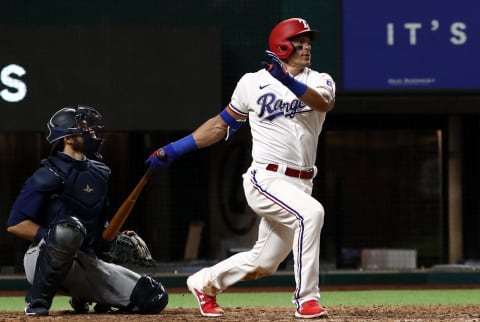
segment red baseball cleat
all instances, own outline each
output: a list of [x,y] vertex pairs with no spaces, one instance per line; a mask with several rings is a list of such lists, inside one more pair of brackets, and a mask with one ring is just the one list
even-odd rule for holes
[[328,316],[328,312],[315,300],[310,300],[301,304],[301,306],[295,313],[295,317],[300,318],[313,318],[325,316]]
[[199,308],[202,316],[209,317],[219,317],[224,316],[224,310],[217,304],[216,300],[216,296],[209,296],[206,294],[191,286],[187,278],[187,284],[190,291],[195,297],[199,304]]

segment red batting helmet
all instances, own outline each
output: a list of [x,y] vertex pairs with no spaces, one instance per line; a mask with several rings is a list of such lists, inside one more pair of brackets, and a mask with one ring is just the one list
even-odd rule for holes
[[292,38],[298,35],[305,33],[309,33],[312,39],[314,39],[320,33],[316,30],[311,30],[306,20],[299,18],[289,18],[291,19],[284,20],[277,24],[272,30],[270,34],[269,41],[269,45],[270,51],[274,52],[279,58],[284,59],[288,57],[293,52],[294,48],[290,40]]

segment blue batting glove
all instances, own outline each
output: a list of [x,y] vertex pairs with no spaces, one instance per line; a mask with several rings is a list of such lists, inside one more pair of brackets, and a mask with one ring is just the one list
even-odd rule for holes
[[276,54],[268,50],[265,50],[265,54],[269,59],[270,57],[271,63],[262,62],[262,64],[269,73],[275,78],[281,82],[285,85],[288,85],[285,83],[291,82],[291,77],[283,66],[282,62]]
[[148,165],[154,169],[159,169],[168,166],[173,163],[173,162],[178,156],[171,144],[168,144],[168,145],[154,151],[145,162],[146,165]]
[[305,93],[307,89],[307,85],[303,83],[296,80],[287,71],[283,66],[282,62],[276,54],[268,50],[265,50],[265,55],[271,59],[271,63],[262,62],[262,66],[264,66],[267,71],[275,78],[292,91],[296,96],[300,98]]

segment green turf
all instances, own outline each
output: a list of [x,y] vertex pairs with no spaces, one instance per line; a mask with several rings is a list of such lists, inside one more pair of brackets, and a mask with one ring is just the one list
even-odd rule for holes
[[[383,290],[361,291],[323,291],[321,301],[324,306],[381,305],[480,305],[480,290],[475,289],[471,290]],[[226,292],[218,297],[219,304],[225,307],[268,306],[276,306],[287,307],[292,305],[290,301],[292,293],[281,292],[257,293],[230,293]],[[187,308],[198,307],[195,299],[189,294],[170,294],[168,308],[175,308],[180,307]],[[24,297],[0,297],[0,310],[7,311],[18,310],[22,310],[24,306]],[[68,297],[63,296],[59,296],[54,299],[52,310],[61,310],[70,309],[68,302]]]

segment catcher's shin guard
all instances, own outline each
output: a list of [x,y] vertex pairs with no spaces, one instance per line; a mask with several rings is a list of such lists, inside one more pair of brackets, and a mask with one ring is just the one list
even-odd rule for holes
[[144,275],[139,279],[132,292],[130,298],[130,303],[127,308],[131,312],[143,314],[154,314],[159,313],[168,305],[168,294],[163,285],[149,276]]
[[55,293],[69,271],[73,262],[76,253],[82,244],[85,236],[85,229],[78,219],[73,216],[61,221],[54,225],[52,225],[45,238],[45,244],[43,244],[39,253],[36,265],[33,283],[28,296],[27,300],[32,307],[39,306],[50,308]]

